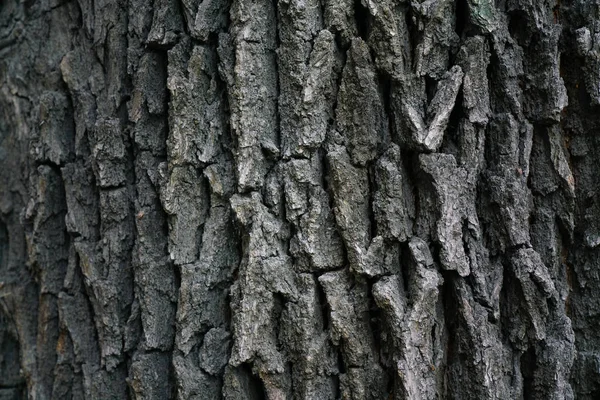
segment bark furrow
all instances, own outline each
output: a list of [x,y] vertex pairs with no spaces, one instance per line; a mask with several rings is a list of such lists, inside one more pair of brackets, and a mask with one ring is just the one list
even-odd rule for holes
[[0,399],[385,399],[594,399],[600,397],[600,299],[600,215],[597,131],[600,126],[600,1],[386,0],[6,0],[0,3]]

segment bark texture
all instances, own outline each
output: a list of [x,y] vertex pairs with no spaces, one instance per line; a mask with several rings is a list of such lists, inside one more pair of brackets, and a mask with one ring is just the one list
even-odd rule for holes
[[600,143],[600,4],[598,0],[20,0],[0,1],[0,399],[222,399],[226,400],[443,399],[600,399]]

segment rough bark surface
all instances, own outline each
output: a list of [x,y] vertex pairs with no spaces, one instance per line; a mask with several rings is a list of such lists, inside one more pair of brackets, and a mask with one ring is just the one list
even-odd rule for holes
[[228,400],[333,399],[600,399],[600,140],[600,1],[592,0],[5,0],[0,2],[0,399],[223,399]]

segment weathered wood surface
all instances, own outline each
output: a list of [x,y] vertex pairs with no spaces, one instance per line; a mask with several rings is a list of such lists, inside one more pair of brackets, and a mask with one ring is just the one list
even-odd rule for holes
[[600,166],[600,3],[596,0],[278,0],[4,0],[0,2],[0,399],[371,399],[600,399]]

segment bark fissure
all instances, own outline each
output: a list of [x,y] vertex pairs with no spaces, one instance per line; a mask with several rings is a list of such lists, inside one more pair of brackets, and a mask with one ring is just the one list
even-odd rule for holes
[[348,0],[96,0],[33,2],[7,0],[0,8],[0,398],[271,399],[593,399],[600,391],[598,323],[600,224],[597,165],[600,92],[598,6],[585,0],[555,2],[471,0],[392,1]]

